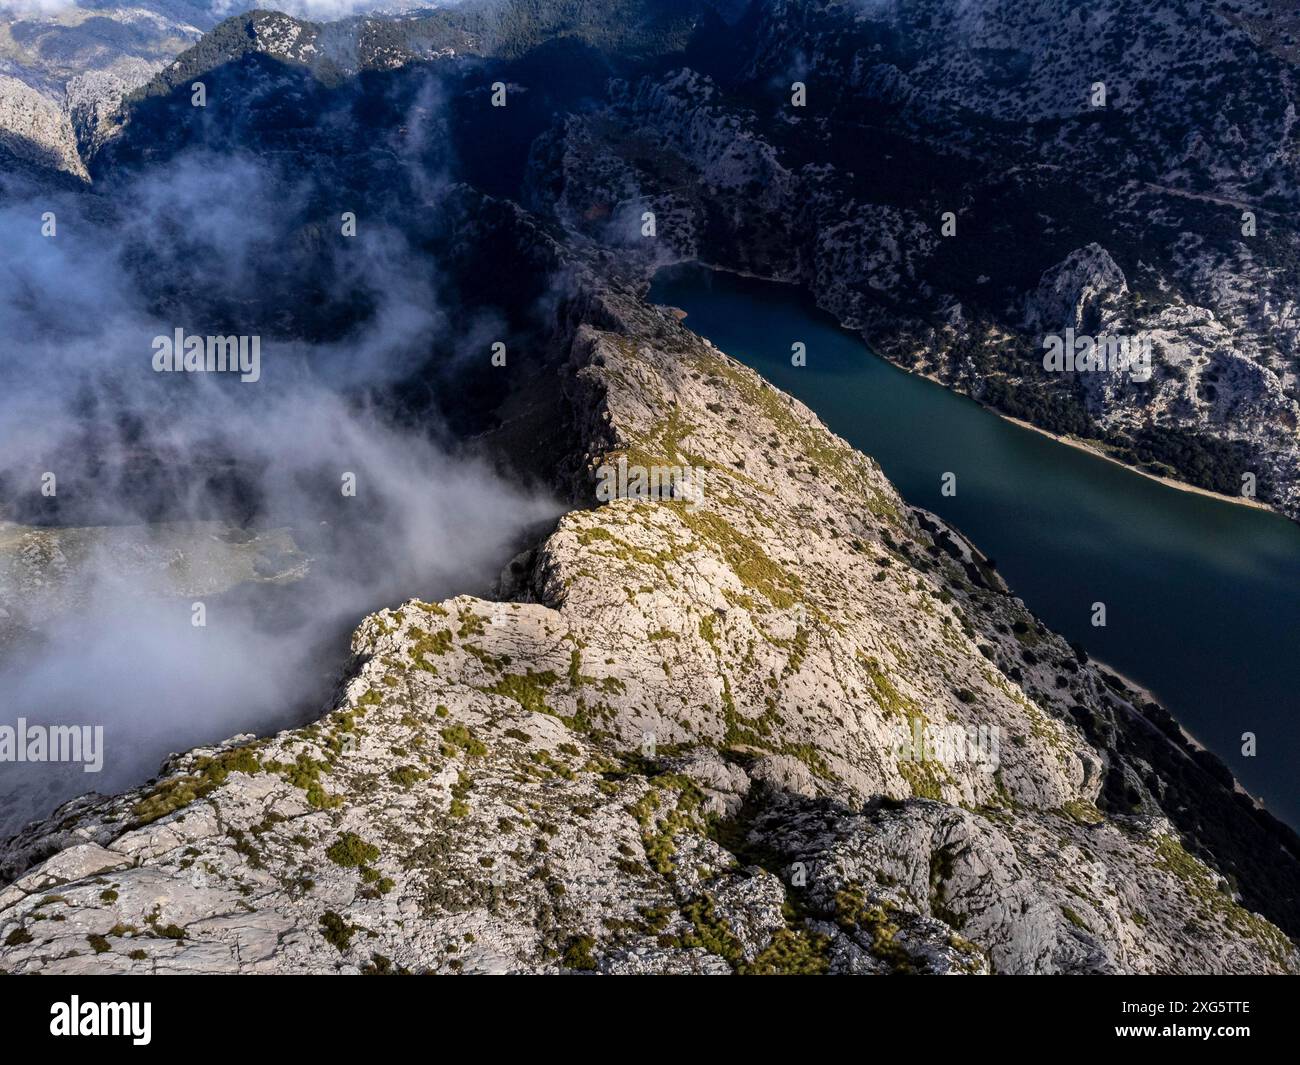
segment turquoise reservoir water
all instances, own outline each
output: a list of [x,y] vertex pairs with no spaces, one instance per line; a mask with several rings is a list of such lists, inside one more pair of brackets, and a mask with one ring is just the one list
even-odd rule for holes
[[[1243,784],[1293,827],[1300,822],[1300,527],[1276,515],[1168,487],[999,418],[968,399],[886,363],[791,287],[686,266],[659,273],[649,298],[688,311],[685,324],[811,407],[834,431],[877,460],[906,499],[951,521],[996,560],[998,570],[1032,611],[1061,633],[1156,694],[1186,729],[1227,762]],[[791,344],[807,344],[807,366],[791,366]],[[957,474],[956,496],[940,495],[944,472]],[[1092,626],[1092,603],[1106,605],[1106,627]],[[1242,756],[1244,732],[1256,734],[1257,756]]]

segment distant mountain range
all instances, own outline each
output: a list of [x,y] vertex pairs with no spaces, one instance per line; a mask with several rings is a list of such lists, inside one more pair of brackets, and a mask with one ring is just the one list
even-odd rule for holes
[[[1300,396],[1297,392],[1295,67],[1297,16],[1269,0],[1233,5],[927,0],[899,3],[656,4],[483,2],[439,10],[318,24],[269,13],[237,17],[211,30],[212,11],[196,4],[69,11],[46,19],[7,21],[0,86],[0,145],[24,161],[83,178],[107,157],[187,144],[187,128],[148,127],[151,110],[198,76],[228,77],[230,63],[294,66],[311,92],[335,93],[341,79],[449,60],[521,64],[522,75],[546,80],[518,100],[515,152],[532,151],[537,170],[528,176],[512,158],[491,191],[519,196],[579,234],[601,236],[602,205],[640,197],[670,219],[652,261],[692,257],[801,283],[887,357],[1050,431],[1091,441],[1126,462],[1234,496],[1251,473],[1256,495],[1294,517],[1300,514]],[[1151,380],[1042,372],[1043,334],[1142,336],[1158,355]],[[787,106],[791,83],[805,78],[811,103],[805,112]]]

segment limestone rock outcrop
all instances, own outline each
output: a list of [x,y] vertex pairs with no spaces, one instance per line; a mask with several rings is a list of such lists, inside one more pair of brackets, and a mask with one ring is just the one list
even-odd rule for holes
[[[1014,972],[1282,972],[1300,964],[1285,934],[1242,904],[1226,877],[1191,852],[1150,792],[1123,813],[1099,810],[1105,778],[1125,775],[1120,744],[1088,739],[1141,712],[1037,621],[930,518],[907,507],[873,462],[827,431],[808,410],[632,294],[601,288],[577,298],[564,390],[592,486],[605,468],[678,467],[699,477],[690,493],[615,499],[569,513],[511,578],[512,600],[411,601],[366,618],[353,637],[354,667],[331,712],[308,727],[176,756],[154,782],[122,796],[78,798],[0,848],[0,967],[11,972]],[[913,758],[904,741],[920,725],[995,729],[998,747],[947,759]],[[1168,758],[1187,757],[1162,736]]]

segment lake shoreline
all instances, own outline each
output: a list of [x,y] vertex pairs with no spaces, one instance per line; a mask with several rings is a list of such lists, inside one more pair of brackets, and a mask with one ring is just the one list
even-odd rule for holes
[[[1003,412],[952,386],[935,375],[907,367],[878,352],[858,329],[845,323],[830,311],[817,305],[819,310],[834,319],[841,329],[859,338],[864,345],[885,362],[906,373],[926,379],[955,394],[964,396],[985,410],[1018,427],[1037,433],[1064,445],[1087,453],[1133,473],[1174,489],[1229,503],[1269,512],[1291,520],[1288,516],[1270,504],[1242,496],[1230,495],[1194,485],[1189,482],[1150,472],[1116,457],[1108,452],[1100,442],[1057,433]],[[697,264],[713,270],[757,281],[784,284],[802,293],[806,291],[796,282],[716,266],[697,260]],[[666,307],[682,322],[688,317],[688,312],[679,307]]]
[[[808,406],[851,445],[876,459],[907,501],[1009,565],[1004,579],[1046,624],[1081,641],[1140,719],[1147,701],[1163,708],[1146,721],[1189,757],[1207,751],[1228,772],[1215,775],[1245,802],[1282,823],[1298,816],[1277,758],[1296,742],[1296,719],[1281,710],[1295,701],[1294,686],[1267,669],[1245,693],[1225,679],[1224,661],[1285,660],[1291,651],[1283,635],[1300,623],[1300,601],[1289,595],[1300,550],[1296,522],[1250,516],[1253,510],[1288,517],[1273,506],[1213,491],[1140,469],[1108,453],[1104,442],[1066,437],[1012,417],[919,369],[909,369],[872,351],[860,333],[811,303],[796,284],[695,263],[682,265],[706,271],[698,284],[688,269],[678,286],[669,272],[646,297]],[[824,346],[824,359],[805,375],[772,337],[790,335]],[[1080,624],[1080,606],[1103,601],[1116,610],[1118,637]],[[960,501],[937,497],[933,471],[966,468],[966,491]],[[1269,734],[1274,742],[1267,757],[1251,761],[1241,752],[1241,734]],[[1153,481],[1180,490],[1178,497],[1147,486]],[[1227,625],[1227,632],[1207,645],[1204,634]],[[1105,471],[1117,467],[1141,475],[1142,481]],[[1247,506],[1222,508],[1196,497]],[[1208,626],[1193,623],[1203,615],[1214,618]],[[1087,468],[1098,457],[1109,467]]]
[[[1195,750],[1209,754],[1232,775],[1233,792],[1249,799],[1255,809],[1285,823],[1284,819],[1273,811],[1264,799],[1247,788],[1223,758],[1196,737],[1181,720],[1170,713],[1170,717],[1174,722],[1186,743]],[[1149,689],[1105,661],[1090,654],[1088,659],[1101,669],[1115,677],[1126,686],[1132,695],[1165,708],[1164,703]],[[1140,709],[1134,705],[1134,709],[1142,717]]]
[[1057,433],[1003,412],[948,384],[935,375],[910,369],[891,360],[875,351],[864,336],[861,342],[880,358],[904,372],[926,379],[955,394],[965,396],[984,410],[1020,428],[1037,433],[1058,443],[1086,453],[1133,473],[1171,488],[1224,502],[1273,513],[1285,518],[1288,517],[1270,504],[1242,496],[1229,495],[1194,485],[1185,481],[1150,472],[1116,457],[1108,452],[1100,442]]
[[1149,472],[1115,457],[1104,450],[1103,446],[1096,442],[1056,433],[1015,417],[1003,413],[981,402],[980,406],[1001,418],[1017,426],[1040,434],[1059,443],[1085,452],[1139,475],[1174,489],[1200,495],[1228,503],[1235,504],[1286,516],[1269,504],[1242,496],[1233,496],[1197,486],[1184,481]]

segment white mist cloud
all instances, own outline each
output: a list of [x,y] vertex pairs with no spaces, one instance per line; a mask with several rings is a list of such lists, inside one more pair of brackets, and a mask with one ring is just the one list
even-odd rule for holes
[[[409,247],[404,233],[371,219],[356,238],[338,237],[337,214],[326,215],[319,233],[303,222],[316,210],[309,183],[289,181],[248,158],[182,157],[103,196],[87,193],[6,199],[0,217],[0,332],[8,346],[0,368],[0,519],[42,506],[36,487],[43,472],[56,472],[61,498],[94,503],[95,522],[139,527],[163,508],[169,521],[200,522],[238,502],[239,517],[253,516],[248,532],[288,526],[311,565],[304,579],[169,596],[130,575],[120,537],[77,561],[67,579],[76,582],[77,610],[42,609],[41,595],[0,604],[0,617],[40,619],[22,651],[0,644],[0,721],[105,726],[105,770],[92,777],[77,767],[0,765],[0,836],[85,789],[111,792],[150,777],[165,754],[241,732],[274,730],[317,710],[346,660],[346,636],[366,612],[414,595],[433,600],[461,592],[484,592],[528,531],[559,513],[553,501],[512,485],[441,438],[436,425],[398,422],[382,399],[384,386],[405,379],[428,358],[456,348],[439,304],[436,265]],[[261,332],[262,378],[256,385],[217,375],[153,373],[151,339],[179,327],[192,334]],[[355,300],[358,325],[316,343],[283,338],[284,300]],[[58,236],[41,237],[41,216],[56,213]],[[207,626],[191,625],[193,600],[205,603]],[[356,475],[356,497],[341,493],[343,473]],[[325,286],[314,298],[298,284]],[[471,318],[460,331],[483,328]]]
[[75,0],[0,0],[0,17],[31,18],[50,17],[63,11],[79,7]]
[[77,0],[0,0],[0,18],[33,19],[50,18],[74,9],[96,11],[111,7],[146,10],[184,21],[205,10],[213,23],[252,10],[278,10],[295,17],[318,22],[336,20],[362,14],[387,14],[455,6],[464,0],[335,0],[212,0],[207,4],[194,0],[173,4],[165,0],[126,0],[116,5],[105,2],[81,2]]
[[280,11],[293,16],[314,21],[330,21],[344,18],[354,15],[392,13],[412,10],[454,6],[447,2],[420,2],[416,0],[393,0],[387,3],[378,0],[274,0],[250,5],[233,0],[215,0],[210,9],[216,18],[225,18],[255,8]]

